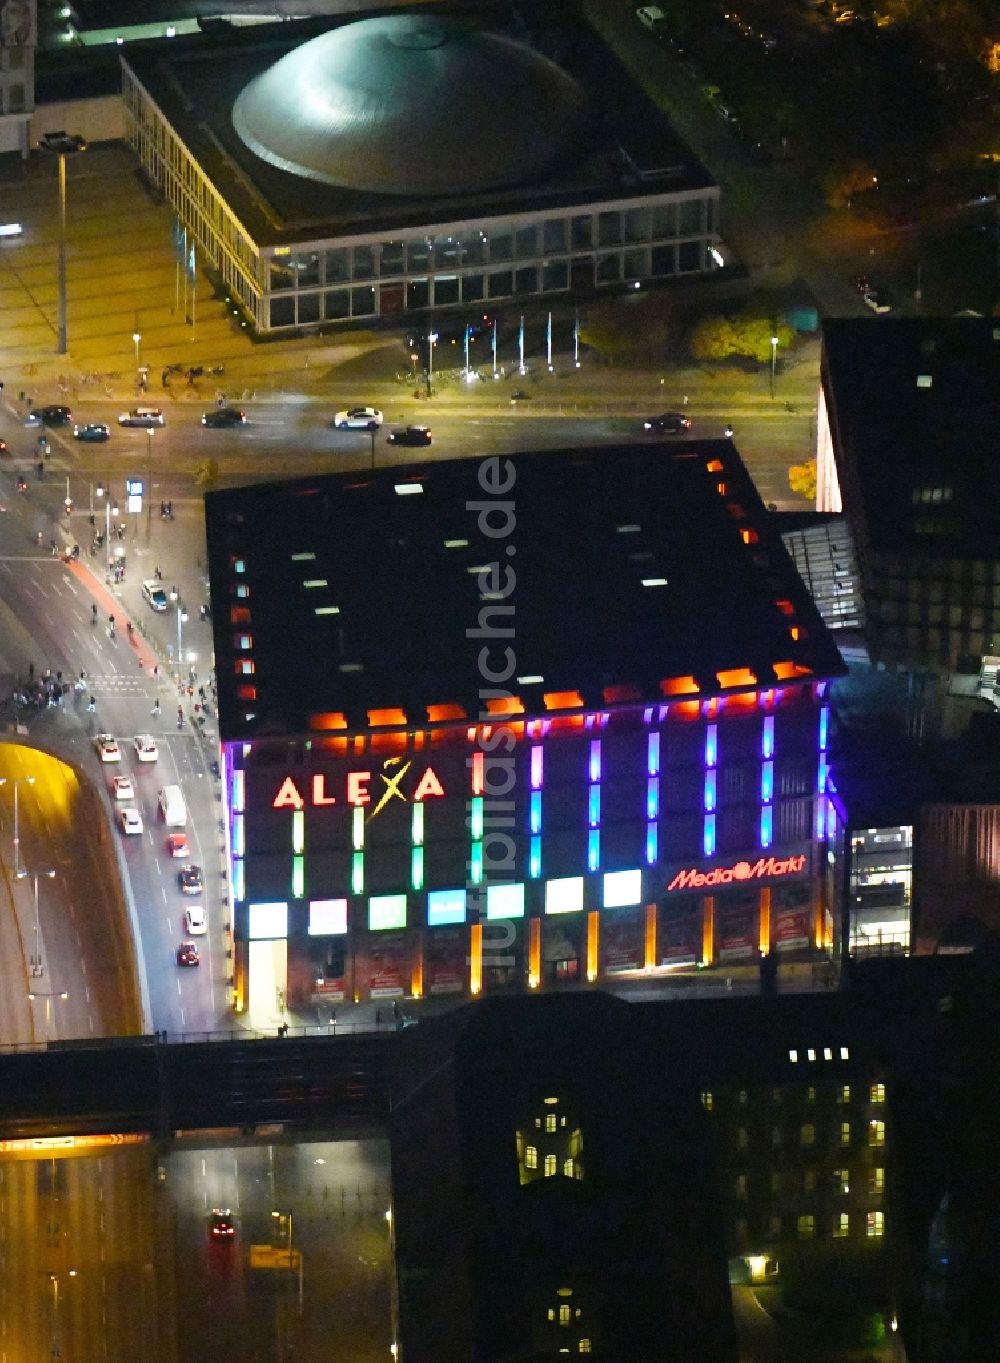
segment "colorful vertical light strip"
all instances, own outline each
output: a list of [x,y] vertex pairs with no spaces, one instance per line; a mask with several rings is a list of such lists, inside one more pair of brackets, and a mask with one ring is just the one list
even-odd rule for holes
[[587,855],[588,871],[592,873],[597,871],[600,866],[601,780],[602,772],[602,742],[598,739],[590,741],[589,748],[588,773],[589,778],[588,803],[588,826]]
[[542,788],[544,772],[544,749],[539,743],[530,748],[530,766],[529,829],[530,833],[529,854],[529,879],[537,879],[541,877],[542,869],[541,835],[542,825]]
[[468,808],[468,824],[470,835],[470,849],[468,867],[470,883],[475,885],[482,884],[483,870],[484,788],[485,778],[484,755],[481,751],[473,754],[471,766],[471,796]]
[[365,827],[364,808],[358,804],[352,811],[352,870],[351,874],[352,894],[359,895],[364,894],[365,872],[364,861]]
[[304,898],[304,857],[300,855],[293,856],[292,875],[292,897],[299,899]]
[[230,773],[230,843],[229,852],[234,901],[240,901],[244,899],[245,875],[245,868],[243,860],[245,849],[244,815],[245,807],[245,774],[243,768],[232,768],[232,763],[236,755],[230,750],[226,757],[226,766]]
[[[649,733],[647,737],[646,834],[646,849],[645,853],[647,865],[654,865],[658,858],[658,825],[660,801],[660,733]],[[653,711],[646,711],[651,718]]]
[[827,753],[830,707],[822,704],[819,714],[818,737],[817,788],[815,824],[815,835],[818,841],[826,841],[828,834],[827,808],[828,804],[829,765]]
[[715,856],[716,846],[717,762],[718,758],[718,725],[710,722],[706,727],[704,753],[705,777],[703,803],[704,807],[703,848],[705,857]]
[[424,869],[424,811],[425,807],[423,801],[415,801],[411,808],[411,887],[415,892],[423,889]]
[[304,810],[299,809],[292,812],[292,849],[294,854],[302,854],[304,850],[304,831],[305,817]]

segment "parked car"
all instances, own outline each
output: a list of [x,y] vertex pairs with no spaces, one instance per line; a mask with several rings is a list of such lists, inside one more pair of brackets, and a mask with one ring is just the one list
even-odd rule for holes
[[169,604],[168,598],[159,581],[155,579],[150,579],[142,582],[141,589],[141,595],[154,612],[162,613],[167,611]]
[[360,406],[336,412],[332,425],[337,429],[352,429],[369,430],[376,429],[382,425],[384,419],[381,410],[368,406]]
[[107,441],[110,437],[110,427],[104,422],[92,422],[81,425],[74,425],[73,432],[74,438],[79,441],[91,443],[99,443]]
[[157,428],[165,425],[165,418],[161,409],[148,406],[141,406],[120,414],[117,419],[119,425],[124,427]]

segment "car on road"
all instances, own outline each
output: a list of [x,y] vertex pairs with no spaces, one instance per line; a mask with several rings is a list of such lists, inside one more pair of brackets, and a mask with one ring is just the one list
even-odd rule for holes
[[207,931],[207,919],[203,905],[192,905],[184,912],[184,930],[190,936],[205,935]]
[[161,409],[153,407],[141,406],[120,414],[117,419],[119,425],[125,427],[134,427],[150,429],[165,426],[165,418]]
[[183,967],[196,967],[200,965],[200,957],[195,943],[191,942],[182,942],[177,949],[176,956],[177,965]]
[[62,405],[45,405],[34,409],[35,415],[42,424],[52,427],[63,427],[72,423],[72,413],[69,407]]
[[655,36],[666,36],[668,32],[667,18],[662,9],[657,6],[642,6],[636,9],[636,16],[640,24]]
[[249,424],[246,413],[240,409],[228,405],[205,412],[201,419],[201,425],[210,428],[224,428],[240,426]]
[[110,437],[110,427],[104,422],[92,422],[81,425],[74,425],[73,430],[74,438],[78,441],[92,443],[99,443],[106,442]]
[[112,735],[103,733],[95,736],[93,741],[95,750],[102,763],[112,763],[121,761],[121,752],[117,741]]
[[689,429],[692,424],[691,419],[680,412],[665,412],[644,420],[643,425],[645,432],[653,434],[679,434]]
[[133,741],[133,748],[138,761],[144,763],[152,763],[158,761],[158,749],[155,739],[149,735],[137,735]]
[[172,833],[167,837],[165,845],[167,853],[172,859],[185,859],[191,854],[188,839],[186,833]]
[[424,425],[409,425],[392,430],[387,437],[387,443],[409,446],[429,446],[432,442],[432,432],[430,428]]
[[162,613],[167,611],[169,604],[168,598],[160,583],[156,578],[142,581],[141,592],[143,598],[154,612]]
[[230,1209],[214,1208],[210,1213],[208,1226],[210,1236],[217,1239],[230,1239],[235,1236],[236,1230],[234,1221]]
[[338,411],[335,415],[332,425],[337,429],[373,430],[381,426],[384,418],[381,410],[368,406],[360,406]]
[[136,808],[125,808],[119,811],[118,817],[122,832],[126,835],[141,835],[143,831],[143,823],[141,815]]
[[177,875],[178,886],[183,894],[200,894],[203,890],[203,877],[201,867],[192,863],[180,869]]
[[131,777],[127,775],[117,775],[113,778],[112,785],[112,789],[115,801],[131,800],[135,798],[135,793],[133,783]]

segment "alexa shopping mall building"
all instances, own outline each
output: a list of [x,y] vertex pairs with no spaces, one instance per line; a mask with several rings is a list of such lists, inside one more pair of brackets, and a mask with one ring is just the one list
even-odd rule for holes
[[828,768],[828,683],[843,667],[730,442],[562,452],[335,476],[209,494],[209,541],[231,853],[236,1008],[264,1018],[279,994],[298,1007],[349,1000],[463,996],[654,977],[659,973],[753,965],[770,956],[819,961],[839,946],[840,820]]

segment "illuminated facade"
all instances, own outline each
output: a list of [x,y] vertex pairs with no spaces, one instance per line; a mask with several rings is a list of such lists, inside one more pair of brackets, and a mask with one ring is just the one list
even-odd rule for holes
[[[838,931],[840,821],[830,779],[828,680],[842,665],[779,544],[758,533],[753,489],[731,445],[619,452],[574,452],[541,461],[509,460],[526,503],[519,565],[537,548],[542,558],[521,580],[515,637],[534,666],[472,705],[469,678],[430,662],[433,703],[427,693],[426,638],[437,637],[442,659],[483,661],[479,643],[468,644],[463,620],[476,621],[482,547],[447,536],[453,499],[467,503],[476,464],[435,465],[415,472],[349,476],[209,496],[213,608],[226,764],[238,1006],[250,1006],[249,980],[266,1002],[279,990],[299,1005],[354,999],[476,995],[644,977],[680,968],[753,966],[769,955],[820,959],[835,948]],[[656,678],[656,699],[614,674],[575,629],[554,638],[547,592],[557,580],[528,522],[581,514],[568,497],[554,511],[552,493],[574,475],[619,558],[621,581],[608,597],[607,632],[635,642],[634,661],[611,639],[618,667],[644,674],[658,663],[664,627],[672,663],[691,669]],[[700,551],[722,560],[719,579],[705,581],[686,550],[676,560],[677,580],[650,576],[643,537],[660,538],[652,502],[670,484],[704,500]],[[449,581],[455,634],[417,584],[400,600],[395,650],[360,613],[387,582],[398,597],[402,568],[389,551],[356,582],[357,545],[368,517],[373,546],[400,545],[419,556],[431,591]],[[743,563],[736,589],[744,615],[706,651],[699,603],[728,588]],[[628,470],[644,510],[645,527],[614,506],[615,488]],[[577,563],[578,587],[615,573],[611,548]],[[254,548],[257,517],[266,515],[277,557],[269,562]],[[295,597],[308,603],[298,663],[288,654],[296,629]],[[545,675],[563,676],[578,665],[579,688],[546,690]],[[352,529],[320,546],[342,511]],[[319,663],[329,647],[342,660],[325,677]],[[313,708],[325,694],[340,700],[341,710]],[[404,704],[380,705],[390,685]],[[758,581],[770,595],[752,602]],[[747,665],[730,665],[744,646]]]

